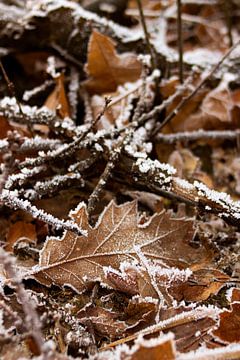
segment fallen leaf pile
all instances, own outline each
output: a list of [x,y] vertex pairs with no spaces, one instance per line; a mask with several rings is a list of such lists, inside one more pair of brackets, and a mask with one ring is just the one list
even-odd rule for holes
[[[35,0],[25,2],[5,0],[1,2],[0,31],[0,339],[0,360],[62,360],[79,359],[102,360],[173,360],[240,359],[239,323],[240,319],[240,264],[239,260],[240,228],[240,168],[239,145],[240,133],[239,30],[239,1],[111,0]],[[181,44],[184,50],[181,64]]]

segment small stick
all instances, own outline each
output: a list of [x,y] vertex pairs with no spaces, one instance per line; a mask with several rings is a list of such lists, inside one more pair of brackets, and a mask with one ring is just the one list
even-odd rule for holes
[[150,37],[148,32],[144,15],[143,11],[142,4],[141,0],[137,0],[137,3],[142,26],[144,31],[146,43],[148,48],[148,51],[151,57],[151,62],[152,70],[156,69],[157,68],[157,64],[155,55],[154,50],[150,42]]
[[109,160],[94,190],[90,196],[88,202],[88,212],[90,220],[91,220],[91,216],[92,216],[98,202],[101,194],[106,185],[106,184],[109,179],[117,161],[119,159],[121,144],[119,149],[119,147],[118,147],[113,151]]
[[182,27],[182,18],[181,11],[182,7],[181,0],[177,0],[177,24],[178,40],[178,44],[179,62],[179,77],[180,83],[183,83],[183,46]]
[[139,331],[134,334],[122,339],[113,342],[105,346],[100,348],[100,352],[101,351],[107,350],[121,344],[129,342],[134,340],[140,335],[144,336],[147,335],[151,335],[157,332],[170,329],[176,326],[186,324],[197,321],[201,319],[206,318],[209,316],[217,316],[218,310],[213,310],[206,308],[202,307],[198,307],[194,309],[189,311],[183,312],[181,314],[171,317],[156,324]]
[[156,129],[154,132],[154,135],[166,125],[183,107],[186,103],[192,99],[207,81],[229,56],[232,52],[240,43],[240,38],[226,53],[221,59],[212,69],[202,80],[190,94],[189,96],[183,98],[173,111],[172,111]]
[[240,135],[240,130],[236,129],[238,130],[215,130],[211,131],[199,130],[190,132],[190,131],[176,133],[170,134],[166,134],[160,133],[156,135],[155,140],[156,143],[166,143],[171,144],[182,141],[187,142],[194,141],[202,139],[207,140],[237,140],[239,135]]
[[18,106],[19,108],[20,113],[24,119],[25,116],[22,109],[21,105],[16,95],[15,88],[13,82],[11,82],[5,70],[1,60],[0,61],[0,67],[2,71],[3,75],[8,87],[9,91],[11,95],[11,96],[15,98]]
[[227,27],[228,36],[229,44],[230,48],[233,44],[232,29],[232,4],[231,0],[223,0],[224,11],[225,15],[225,19]]

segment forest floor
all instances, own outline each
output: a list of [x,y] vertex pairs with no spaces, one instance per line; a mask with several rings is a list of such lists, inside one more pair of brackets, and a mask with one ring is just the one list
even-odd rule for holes
[[0,256],[0,360],[68,360],[72,359],[171,360],[240,359],[240,264],[239,259],[240,237],[240,43],[239,30],[240,6],[238,0],[148,0],[78,0],[0,0]]

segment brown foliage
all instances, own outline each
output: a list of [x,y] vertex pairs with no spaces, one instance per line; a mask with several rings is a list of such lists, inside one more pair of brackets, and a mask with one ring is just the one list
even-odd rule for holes
[[[102,214],[98,223],[94,228],[89,227],[86,209],[82,204],[71,215],[75,222],[89,232],[87,237],[77,237],[68,231],[61,240],[52,238],[47,241],[42,251],[38,271],[34,273],[34,277],[44,284],[49,285],[53,283],[60,285],[69,285],[80,292],[86,289],[87,284],[99,280],[108,283],[108,279],[103,268],[108,267],[118,270],[124,261],[130,262],[139,258],[141,253],[148,259],[168,265],[183,268],[192,263],[193,257],[195,262],[205,259],[208,255],[203,248],[197,249],[192,248],[189,243],[194,233],[192,220],[170,218],[170,214],[164,211],[155,215],[143,224],[139,224],[136,202],[127,203],[117,207],[112,201]],[[133,293],[140,293],[135,278],[130,286]]]
[[141,73],[141,63],[133,53],[118,55],[115,49],[114,42],[108,37],[96,31],[93,31],[89,41],[88,54],[88,61],[86,67],[90,79],[86,81],[85,85],[90,93],[105,93],[115,91],[118,85],[124,84],[126,81],[133,82],[139,78]]

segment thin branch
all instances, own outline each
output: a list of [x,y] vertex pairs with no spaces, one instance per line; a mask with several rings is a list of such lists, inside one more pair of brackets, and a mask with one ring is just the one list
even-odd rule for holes
[[144,336],[147,335],[154,334],[154,333],[170,329],[177,326],[189,323],[208,317],[213,317],[218,315],[219,311],[216,307],[215,309],[199,306],[192,310],[184,312],[175,316],[171,317],[166,320],[161,321],[158,323],[142,330],[134,334],[122,339],[118,340],[107,345],[101,348],[100,347],[100,351],[106,350],[108,349],[124,343],[129,342],[135,339],[140,335]]
[[68,188],[75,185],[75,186],[82,187],[84,186],[84,181],[79,173],[69,173],[71,174],[60,175],[56,175],[54,176],[50,179],[43,181],[38,181],[34,186],[34,190],[32,195],[31,196],[31,200],[41,199],[44,195],[48,195],[48,197],[53,194],[60,191],[60,190]]
[[[145,124],[148,120],[152,119],[161,113],[167,107],[173,103],[175,99],[176,99],[184,93],[188,87],[192,80],[193,76],[193,74],[192,74],[185,80],[184,84],[180,85],[174,94],[173,94],[166,99],[159,105],[155,106],[152,110],[147,113],[145,113],[139,118],[138,122],[139,126],[141,126]],[[153,130],[153,135],[156,133],[160,125],[157,124]]]
[[48,125],[52,124],[56,119],[55,114],[46,108],[38,108],[35,106],[32,107],[27,105],[21,105],[21,108],[24,113],[24,119],[18,105],[17,101],[15,97],[6,97],[0,100],[0,114],[8,119],[22,124],[26,124],[30,122],[33,124],[44,124]]
[[88,202],[88,212],[90,220],[93,214],[100,197],[101,194],[106,185],[109,178],[115,166],[115,164],[119,158],[121,150],[121,145],[114,149],[106,166],[94,190],[90,196]]
[[152,70],[156,69],[157,67],[156,56],[153,48],[150,41],[150,36],[148,32],[144,15],[143,11],[142,4],[141,0],[137,0],[137,3],[142,26],[144,31],[145,38],[148,51],[151,57],[151,62]]
[[227,24],[227,29],[229,44],[230,48],[233,44],[232,27],[232,13],[233,9],[232,2],[231,0],[223,0],[223,4],[225,16],[226,26]]
[[77,234],[77,235],[81,235],[86,236],[87,232],[79,227],[78,225],[68,220],[66,221],[56,218],[52,215],[45,212],[44,210],[40,209],[33,205],[27,200],[23,200],[17,197],[14,191],[8,191],[5,188],[0,196],[0,200],[7,206],[14,209],[18,208],[30,214],[35,218],[40,219],[40,220],[49,224],[58,229],[68,230]]
[[22,117],[24,118],[25,116],[25,114],[24,114],[20,103],[16,95],[15,88],[14,84],[10,80],[6,72],[1,60],[0,61],[0,67],[2,71],[3,75],[8,87],[9,91],[11,95],[11,96],[15,98],[20,112]]
[[94,190],[90,196],[88,203],[88,212],[90,220],[92,220],[91,218],[98,202],[101,194],[105,187],[109,179],[112,175],[112,173],[121,155],[122,151],[126,145],[128,145],[133,136],[134,132],[139,125],[139,121],[141,120],[141,115],[144,110],[146,106],[145,98],[146,86],[146,72],[143,67],[142,75],[143,81],[142,92],[135,110],[132,121],[129,127],[126,128],[118,144],[111,154],[103,173],[100,178]]
[[189,131],[170,134],[164,134],[160,133],[156,135],[155,140],[155,142],[160,143],[166,143],[170,144],[178,142],[187,142],[194,141],[202,139],[207,140],[237,140],[237,139],[240,135],[240,130],[236,129],[237,130],[226,130],[220,131],[222,130],[208,131],[203,130],[199,130],[190,132],[187,132]]
[[177,21],[178,45],[179,63],[179,77],[180,83],[183,83],[183,45],[182,26],[182,16],[181,12],[182,8],[181,0],[177,0]]

